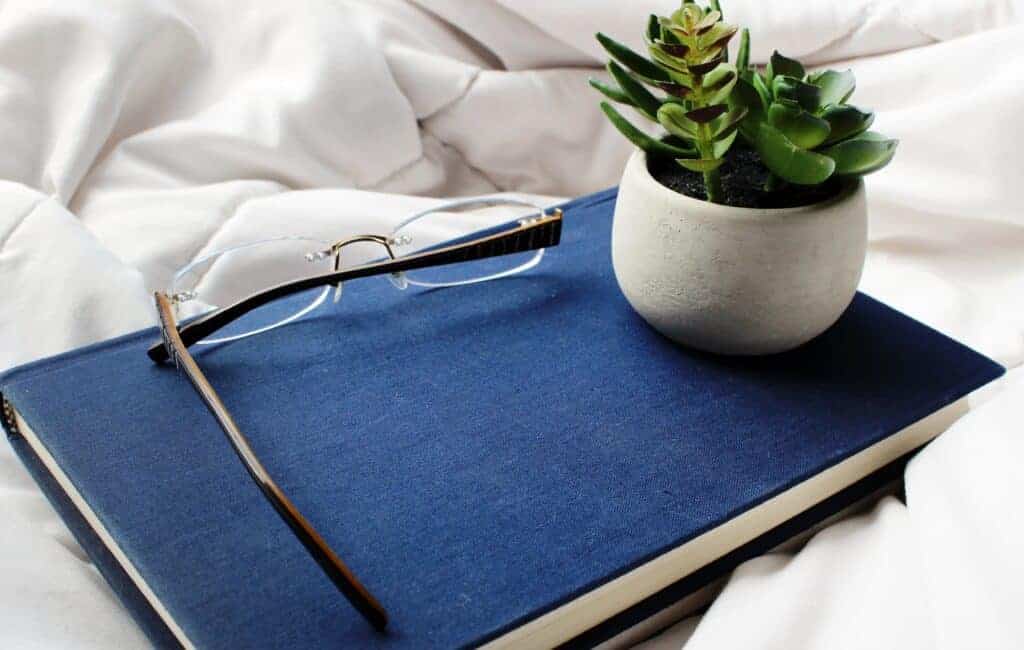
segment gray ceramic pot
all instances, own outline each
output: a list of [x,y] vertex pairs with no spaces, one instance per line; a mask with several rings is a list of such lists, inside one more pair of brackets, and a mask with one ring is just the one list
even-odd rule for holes
[[645,153],[639,150],[629,159],[620,184],[612,232],[612,257],[615,274],[624,295],[639,314],[664,335],[683,344],[714,353],[738,355],[760,355],[784,351],[805,343],[832,325],[851,302],[860,279],[866,254],[867,214],[863,182],[858,179],[834,199],[808,206],[770,210],[728,207],[691,198],[664,187],[649,174]]

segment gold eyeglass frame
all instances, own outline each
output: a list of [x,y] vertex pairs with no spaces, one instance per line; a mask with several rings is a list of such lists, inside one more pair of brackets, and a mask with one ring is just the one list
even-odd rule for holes
[[[395,257],[388,237],[376,235],[361,235],[335,242],[327,252],[335,257],[333,272],[280,284],[244,298],[233,304],[210,312],[183,325],[177,323],[172,296],[158,290],[154,295],[162,340],[149,347],[146,354],[156,363],[172,360],[185,375],[223,431],[236,454],[257,486],[325,574],[352,605],[374,628],[383,632],[388,622],[387,612],[298,509],[273,479],[188,350],[190,346],[255,309],[275,300],[313,288],[333,286],[339,291],[342,283],[361,278],[400,273],[436,266],[470,262],[486,258],[554,247],[559,244],[562,222],[562,210],[555,208],[547,214],[511,226],[506,230],[461,243],[401,257]],[[345,269],[340,269],[341,251],[345,246],[359,241],[370,241],[383,244],[390,259]]]

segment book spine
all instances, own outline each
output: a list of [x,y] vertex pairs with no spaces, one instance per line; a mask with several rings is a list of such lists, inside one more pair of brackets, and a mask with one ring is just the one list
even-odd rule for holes
[[12,447],[44,495],[121,602],[152,643],[155,648],[181,649],[181,645],[168,626],[152,606],[80,511],[34,451],[28,441],[17,428],[13,406],[0,395],[2,403],[2,419]]
[[10,402],[5,399],[0,393],[0,405],[2,405],[0,412],[0,421],[9,438],[20,437],[20,433],[18,427],[13,407]]

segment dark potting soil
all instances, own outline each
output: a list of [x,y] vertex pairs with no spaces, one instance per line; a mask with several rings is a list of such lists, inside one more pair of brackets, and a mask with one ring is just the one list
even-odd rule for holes
[[[769,173],[753,150],[737,142],[726,155],[726,159],[720,168],[725,204],[736,207],[755,208],[784,208],[808,205],[834,197],[841,191],[844,185],[840,179],[832,178],[820,185],[813,186],[785,184],[775,191],[768,192],[763,189]],[[658,182],[672,190],[700,200],[707,200],[702,173],[688,170],[679,165],[673,158],[648,156],[648,170]]]

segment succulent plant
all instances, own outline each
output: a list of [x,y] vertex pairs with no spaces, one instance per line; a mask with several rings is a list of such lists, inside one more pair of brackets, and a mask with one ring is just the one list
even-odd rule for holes
[[852,71],[825,70],[808,74],[801,63],[775,52],[763,72],[749,66],[749,33],[745,28],[741,36],[736,65],[739,77],[729,101],[733,109],[746,108],[749,112],[740,127],[741,136],[750,143],[771,173],[765,189],[775,190],[786,182],[805,185],[821,184],[833,176],[858,176],[883,168],[893,157],[898,141],[868,130],[874,119],[874,114],[847,103],[856,86]]
[[[738,76],[736,67],[728,63],[727,44],[737,31],[736,27],[724,22],[717,0],[706,8],[687,0],[669,17],[649,16],[645,37],[650,59],[601,33],[596,38],[613,58],[606,67],[616,85],[591,79],[591,85],[614,102],[632,106],[644,117],[661,125],[670,135],[660,140],[648,135],[633,125],[606,101],[600,106],[615,127],[633,143],[651,155],[672,156],[685,168],[702,174],[708,201],[722,202],[722,190],[719,168],[748,109],[745,105],[728,101]],[[646,86],[661,90],[664,95],[655,95]]]

